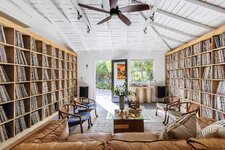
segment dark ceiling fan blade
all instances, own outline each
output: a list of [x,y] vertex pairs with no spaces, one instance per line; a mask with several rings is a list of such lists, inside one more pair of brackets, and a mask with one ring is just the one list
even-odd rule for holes
[[124,15],[121,13],[119,13],[118,17],[120,17],[118,18],[128,26],[132,25],[131,24],[130,20]]
[[79,6],[85,8],[97,11],[106,13],[110,13],[110,12],[102,9],[90,6],[78,3]]
[[116,8],[118,0],[109,0],[110,2],[110,9],[115,8]]
[[149,5],[145,4],[139,4],[137,5],[132,5],[120,8],[119,10],[123,13],[130,12],[134,12],[148,10],[150,9]]
[[111,19],[111,16],[107,17],[99,22],[98,21],[97,25],[102,24],[105,22],[106,22]]

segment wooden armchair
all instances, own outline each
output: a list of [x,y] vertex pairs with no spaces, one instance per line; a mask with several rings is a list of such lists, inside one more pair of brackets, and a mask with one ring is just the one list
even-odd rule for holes
[[[156,105],[156,113],[155,114],[157,117],[158,113],[158,109],[163,110],[165,112],[164,119],[163,123],[166,123],[166,117],[167,117],[166,113],[168,110],[170,105],[177,104],[181,103],[180,102],[180,98],[172,96],[167,97],[165,98],[165,102],[163,103],[161,103],[157,102]],[[171,108],[169,109],[173,109],[175,108]]]
[[[59,119],[67,119],[68,121],[68,123],[69,127],[80,124],[81,133],[83,133],[83,125],[82,127],[83,122],[88,121],[88,128],[89,128],[91,124],[90,113],[88,107],[82,105],[76,104],[66,104],[62,106],[59,110]],[[87,111],[83,111],[82,113],[78,112],[77,111],[79,107],[83,108]]]
[[[194,103],[190,102],[182,102],[178,104],[174,104],[170,105],[168,111],[166,113],[166,120],[165,124],[168,124],[169,120],[169,118],[173,118],[171,119],[175,120],[187,114],[194,113],[198,113],[199,116],[200,110],[200,106]],[[178,110],[174,109],[170,109],[175,107],[179,109]]]
[[[83,97],[77,97],[79,98],[75,98],[74,103],[77,104],[83,105],[87,107],[89,107],[87,108],[91,111],[94,110],[95,112],[95,116],[98,117],[96,107],[97,109],[97,105],[95,100],[89,98]],[[85,110],[83,108],[78,111],[81,112]]]

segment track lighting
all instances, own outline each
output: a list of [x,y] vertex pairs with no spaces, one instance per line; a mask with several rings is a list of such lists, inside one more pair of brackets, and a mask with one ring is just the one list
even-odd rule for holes
[[87,26],[87,33],[90,33],[90,28],[91,27]]
[[79,11],[77,11],[77,18],[79,21],[82,17],[82,14],[81,16]]
[[147,33],[147,27],[143,30],[146,35]]

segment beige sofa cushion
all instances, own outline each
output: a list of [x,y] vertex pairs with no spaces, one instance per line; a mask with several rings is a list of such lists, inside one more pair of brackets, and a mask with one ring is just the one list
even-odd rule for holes
[[115,140],[127,141],[132,142],[138,141],[140,142],[149,141],[158,140],[159,138],[157,134],[146,132],[148,133],[137,133],[134,132],[130,133],[117,133],[113,135],[112,139]]
[[170,124],[166,126],[164,130],[161,134],[159,138],[160,139],[168,140],[169,139],[189,139],[191,137],[195,137],[196,135],[196,114],[194,113],[190,114],[188,114],[184,116],[183,116],[177,120],[173,123]]
[[112,138],[112,134],[110,133],[85,133],[81,134],[74,134],[70,135],[68,139],[67,138],[67,142],[72,142],[81,141],[85,142],[84,141],[106,141],[104,142],[111,140]]
[[39,143],[23,143],[12,149],[15,150],[105,150],[105,144],[104,142],[96,141],[90,141],[88,142],[57,142]]
[[192,146],[194,149],[199,150],[225,150],[225,139],[221,138],[200,138],[202,139],[198,138],[192,138],[188,140],[188,144]]
[[68,138],[69,134],[68,124],[66,120],[56,120],[58,121],[53,121],[49,124],[44,127],[36,133],[32,135],[33,136],[27,138],[24,142],[27,143],[34,143],[49,142],[64,141]]
[[171,141],[163,141],[157,140],[149,142],[126,142],[122,141],[112,140],[113,141],[109,141],[107,144],[109,150],[192,150],[191,146],[187,144],[185,140]]
[[221,120],[216,122],[215,122],[212,124],[208,126],[199,132],[197,133],[197,137],[200,138],[210,138],[217,137],[217,131],[220,132],[217,130],[223,127],[225,127],[225,120]]

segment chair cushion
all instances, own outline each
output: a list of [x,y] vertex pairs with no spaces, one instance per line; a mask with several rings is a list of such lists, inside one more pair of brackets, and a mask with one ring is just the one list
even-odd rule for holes
[[183,116],[174,122],[174,123],[167,125],[161,134],[159,138],[160,139],[168,140],[169,139],[189,139],[191,137],[195,137],[196,135],[196,114],[194,113],[190,114],[188,114],[184,116]]
[[[70,116],[68,120],[69,127],[70,126],[76,125],[80,124],[80,120],[79,117],[74,116]],[[76,114],[81,116],[82,123],[83,122],[84,122],[89,119],[90,115],[90,112],[84,112]]]
[[210,138],[217,137],[217,130],[220,128],[225,127],[225,120],[221,120],[216,122],[215,122],[212,124],[208,126],[199,132],[197,135],[198,138]]
[[162,103],[156,103],[157,108],[162,109],[166,109],[167,105],[168,104]]
[[[88,105],[87,107],[91,110],[92,110],[96,109],[96,105]],[[78,112],[86,112],[87,111],[86,108],[80,108],[79,107]]]

